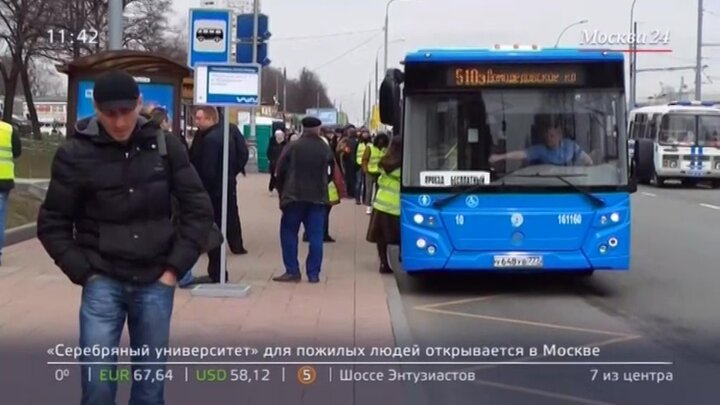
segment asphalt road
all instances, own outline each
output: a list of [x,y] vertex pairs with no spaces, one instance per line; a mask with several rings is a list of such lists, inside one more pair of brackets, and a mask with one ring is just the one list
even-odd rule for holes
[[[453,368],[475,371],[476,383],[427,383],[415,388],[428,403],[474,404],[486,399],[490,403],[533,404],[556,403],[616,404],[645,403],[668,404],[690,401],[695,404],[716,403],[720,388],[717,378],[720,374],[720,190],[674,187],[641,187],[633,197],[633,260],[630,272],[600,272],[589,278],[529,276],[495,277],[471,275],[439,276],[417,279],[398,273],[396,279],[412,342],[425,346],[537,346],[555,344],[562,346],[599,346],[600,358],[546,357],[543,361],[664,362],[672,364],[634,365],[466,365]],[[622,381],[625,372],[672,372],[673,382]],[[617,372],[620,381],[603,381],[603,374]],[[525,360],[516,358],[485,358],[480,360]],[[593,370],[598,370],[593,382]]]

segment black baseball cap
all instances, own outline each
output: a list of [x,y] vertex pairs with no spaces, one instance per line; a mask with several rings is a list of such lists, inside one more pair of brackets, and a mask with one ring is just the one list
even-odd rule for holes
[[126,72],[118,70],[113,70],[102,75],[96,80],[93,91],[93,97],[98,109],[102,110],[123,109],[134,109],[137,105],[140,94],[138,85],[134,78]]

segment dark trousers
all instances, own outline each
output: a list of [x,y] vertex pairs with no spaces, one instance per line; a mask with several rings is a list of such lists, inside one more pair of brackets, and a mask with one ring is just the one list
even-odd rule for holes
[[344,160],[344,175],[345,183],[348,195],[348,198],[358,198],[356,192],[356,175],[358,168],[354,161]]
[[355,197],[356,203],[360,204],[360,203],[365,201],[365,195],[366,191],[365,184],[365,174],[363,170],[357,170],[356,174]]
[[321,269],[323,254],[323,234],[325,219],[328,212],[325,205],[302,202],[292,202],[282,209],[282,215],[280,227],[280,236],[284,266],[287,273],[299,276],[300,270],[298,259],[298,236],[301,223],[308,234],[309,246],[308,255],[306,259],[306,270],[309,278],[318,277]]
[[[237,195],[233,193],[228,196],[228,204],[227,233],[226,238],[231,250],[236,251],[242,248],[243,244],[241,228],[237,204]],[[208,264],[208,274],[214,282],[220,282],[220,274],[221,252],[222,246],[208,252],[209,263]],[[215,198],[211,198],[213,207],[215,222],[220,229],[222,229],[222,206],[221,199]],[[227,279],[227,271],[226,273],[226,281]]]
[[[135,285],[121,282],[107,276],[97,275],[90,278],[83,287],[80,310],[80,347],[88,349],[79,359],[83,362],[116,362],[118,357],[112,355],[104,357],[89,350],[96,347],[113,349],[119,346],[124,326],[127,320],[131,348],[136,349],[146,346],[150,351],[148,356],[137,356],[131,360],[139,362],[164,362],[167,355],[156,356],[156,351],[167,347],[169,343],[170,325],[175,291],[175,287],[166,285],[158,281],[145,285]],[[107,404],[116,404],[117,382],[100,378],[116,371],[117,365],[108,364],[104,365],[82,365],[82,405]],[[161,379],[142,378],[132,381],[130,404],[164,404],[164,383]],[[149,376],[163,375],[165,366],[161,364],[147,365],[132,365],[132,375],[139,371],[138,375]]]
[[274,162],[270,162],[269,166],[270,176],[268,187],[268,191],[272,192],[273,191],[277,188],[277,179],[275,175],[276,163]]
[[324,238],[329,238],[329,222],[330,214],[332,207],[332,205],[327,205],[326,208],[325,216],[324,231]]

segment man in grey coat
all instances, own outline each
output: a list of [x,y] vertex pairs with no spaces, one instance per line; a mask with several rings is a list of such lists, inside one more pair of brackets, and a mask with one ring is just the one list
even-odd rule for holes
[[277,178],[282,214],[280,232],[283,260],[286,272],[272,280],[280,282],[299,282],[301,278],[298,260],[298,236],[301,223],[308,234],[309,250],[306,265],[307,276],[310,283],[319,283],[323,252],[324,223],[326,219],[326,211],[329,204],[328,185],[334,170],[334,154],[330,147],[320,136],[321,121],[314,117],[307,117],[302,121],[303,132],[297,141],[288,144],[277,163]]

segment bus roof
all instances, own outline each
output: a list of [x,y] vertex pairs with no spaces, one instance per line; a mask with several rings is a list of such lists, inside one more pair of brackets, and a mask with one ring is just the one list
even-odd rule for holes
[[658,105],[641,107],[631,110],[629,114],[632,115],[645,113],[646,114],[653,114],[658,113],[662,114],[671,113],[700,113],[705,114],[720,115],[720,108],[711,106],[686,105],[668,104]]
[[596,49],[558,48],[517,49],[491,48],[437,48],[435,49],[421,49],[407,54],[404,63],[414,63],[429,62],[442,63],[465,62],[497,62],[506,63],[539,62],[557,63],[566,62],[595,62],[608,61],[621,62],[625,59],[622,53]]

